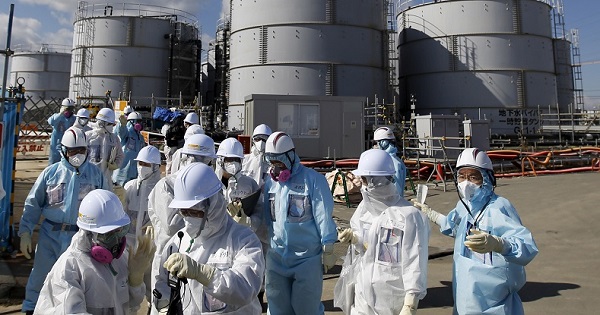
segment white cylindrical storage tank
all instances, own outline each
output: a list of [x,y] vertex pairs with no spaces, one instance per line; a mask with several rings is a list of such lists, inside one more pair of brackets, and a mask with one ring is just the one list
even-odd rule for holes
[[113,97],[120,95],[131,96],[132,100],[143,99],[149,104],[148,98],[153,95],[157,97],[177,97],[181,94],[185,100],[193,100],[199,87],[199,67],[200,42],[198,38],[197,21],[193,15],[182,11],[149,5],[120,4],[110,5],[87,4],[79,6],[74,27],[73,57],[71,70],[70,93],[71,97],[94,97],[103,96],[107,90],[111,91]]
[[409,108],[411,95],[417,99],[416,112],[424,114],[456,114],[473,119],[489,119],[492,133],[501,134],[535,133],[538,125],[537,107],[555,106],[557,102],[557,87],[554,63],[554,53],[550,17],[551,7],[545,2],[532,0],[456,0],[423,3],[423,1],[402,1],[397,20],[399,27],[399,90],[402,108]]
[[70,48],[66,46],[43,44],[37,47],[23,45],[15,47],[15,52],[11,59],[9,84],[16,86],[18,78],[23,78],[25,90],[25,95],[31,97],[33,101],[44,100],[58,99],[59,101],[68,96],[69,86],[69,77],[71,62],[71,55]]
[[243,115],[244,97],[251,94],[278,94],[324,96],[362,96],[366,97],[383,96],[387,86],[387,76],[384,65],[384,31],[386,27],[384,0],[347,0],[343,1],[321,0],[259,0],[253,1],[231,0],[231,20],[229,88],[229,126],[239,126]]

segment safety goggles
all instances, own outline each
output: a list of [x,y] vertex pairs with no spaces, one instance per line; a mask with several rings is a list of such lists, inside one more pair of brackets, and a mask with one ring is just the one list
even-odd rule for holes
[[120,243],[122,238],[128,233],[130,226],[129,224],[126,225],[121,227],[103,234],[97,234],[96,238],[97,242],[98,242],[108,247],[112,247],[116,244]]
[[86,154],[87,152],[87,147],[76,147],[74,148],[67,148],[66,150],[66,154],[69,158],[69,156],[73,156],[79,154]]
[[464,168],[460,170],[459,169],[457,176],[457,180],[459,183],[464,181],[467,180],[473,183],[477,184],[481,184],[483,181],[483,177],[479,171],[474,169]]
[[262,141],[266,142],[267,138],[268,137],[257,135],[259,136],[254,136],[252,140],[254,141],[252,142],[258,142]]
[[388,185],[395,182],[394,178],[391,176],[361,176],[361,181],[364,186],[367,186],[367,188],[372,189],[387,185]]
[[179,209],[179,211],[183,217],[191,217],[200,218],[204,217],[204,216],[210,205],[209,199],[208,198],[203,200],[202,201],[191,208],[185,209]]

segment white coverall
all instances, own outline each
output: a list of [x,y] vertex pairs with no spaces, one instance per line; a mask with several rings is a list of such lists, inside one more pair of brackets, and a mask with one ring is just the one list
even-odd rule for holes
[[354,276],[356,280],[354,305],[351,310],[351,314],[380,315],[398,315],[402,309],[405,293],[413,293],[419,300],[425,298],[427,285],[428,242],[429,238],[429,221],[424,214],[398,195],[394,184],[391,183],[369,192],[362,188],[363,199],[352,217],[350,222],[353,232],[358,238],[357,244],[352,245],[359,257],[354,257]]
[[[91,131],[86,132],[86,136],[88,144],[89,152],[88,157],[90,162],[100,168],[104,174],[105,178],[112,179],[113,170],[120,166],[124,159],[124,154],[118,136],[112,133],[108,132],[103,128],[96,128]],[[109,163],[112,163],[117,167],[113,169],[109,169]],[[113,157],[112,161],[109,160],[112,155]],[[108,189],[112,192],[112,186]]]
[[[158,271],[153,268],[152,275],[156,283],[156,288],[162,295],[162,301],[157,304],[164,304],[169,298],[171,289],[166,285],[170,273],[162,266],[171,253],[184,253],[200,263],[210,265],[217,268],[209,286],[204,286],[194,279],[188,279],[188,284],[181,287],[183,314],[219,314],[223,313],[232,314],[257,315],[261,314],[261,306],[256,296],[261,286],[265,265],[260,242],[254,233],[248,228],[235,223],[226,211],[226,204],[222,195],[216,194],[210,197],[210,206],[206,214],[207,218],[204,228],[198,237],[194,241],[183,228],[184,234],[181,241],[177,235],[173,236],[161,252],[155,254],[160,262]],[[152,306],[152,314],[158,314],[157,308]]]
[[128,286],[128,250],[125,250],[121,257],[112,261],[110,265],[101,263],[93,259],[90,253],[91,246],[91,238],[86,230],[79,230],[73,237],[70,245],[54,265],[47,277],[42,288],[34,313],[39,314],[59,315],[66,314],[92,314],[97,315],[112,314],[117,315],[136,314],[144,297],[145,287],[144,283],[136,287]]

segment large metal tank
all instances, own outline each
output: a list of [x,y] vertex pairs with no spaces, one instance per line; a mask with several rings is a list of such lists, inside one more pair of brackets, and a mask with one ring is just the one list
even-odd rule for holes
[[43,44],[39,46],[23,45],[15,47],[15,54],[11,57],[9,85],[17,86],[17,78],[23,78],[26,91],[25,95],[31,97],[33,101],[57,99],[61,100],[68,96],[69,86],[69,76],[71,64],[71,56],[70,47],[66,46],[47,44]]
[[325,96],[357,96],[372,97],[385,94],[387,78],[384,63],[384,32],[386,25],[384,0],[257,0],[253,1],[231,0],[231,20],[229,88],[229,127],[242,125],[244,97],[251,94],[271,94]]
[[575,104],[573,71],[571,53],[572,43],[566,39],[554,39],[554,46],[555,66],[557,78],[557,99],[558,109],[554,106],[547,109],[543,112],[554,112],[558,111],[565,113],[569,111],[569,105],[573,106]]
[[88,4],[80,2],[74,25],[74,36],[70,88],[69,92],[72,97],[92,97],[104,96],[107,90],[111,90],[113,98],[120,94],[147,103],[152,95],[156,97],[179,97],[180,93],[185,100],[193,100],[199,87],[200,66],[199,62],[201,45],[199,39],[197,21],[193,15],[183,11],[155,6],[138,4]]
[[538,106],[545,108],[557,105],[557,83],[554,64],[554,54],[550,14],[551,8],[547,1],[523,0],[497,0],[407,1],[401,0],[397,21],[399,28],[399,90],[402,108],[409,108],[411,95],[417,99],[416,106],[417,112],[423,114],[456,114],[473,119],[488,119],[493,134],[534,134],[538,126]]

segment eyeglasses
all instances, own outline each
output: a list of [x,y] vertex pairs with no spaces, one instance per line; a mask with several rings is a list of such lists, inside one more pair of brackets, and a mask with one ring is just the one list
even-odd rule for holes
[[458,174],[457,177],[458,182],[462,182],[466,180],[470,181],[471,182],[481,182],[483,181],[483,177],[481,175],[471,174]]
[[255,142],[266,141],[267,139],[263,137],[257,136],[255,137],[253,137],[253,141]]
[[66,151],[67,156],[72,156],[78,154],[86,154],[87,152],[87,148],[85,147],[77,147],[73,148],[68,148]]

